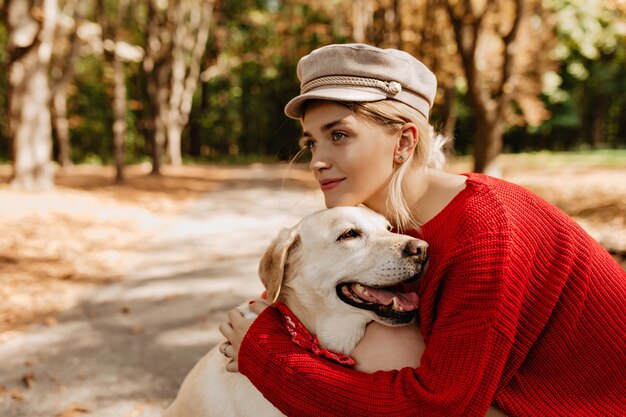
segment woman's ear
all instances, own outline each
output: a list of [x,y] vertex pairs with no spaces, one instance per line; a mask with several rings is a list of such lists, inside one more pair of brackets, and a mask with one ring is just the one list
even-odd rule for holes
[[406,123],[399,132],[400,136],[394,154],[394,160],[400,164],[407,160],[413,153],[419,141],[419,132],[416,125],[413,123]]

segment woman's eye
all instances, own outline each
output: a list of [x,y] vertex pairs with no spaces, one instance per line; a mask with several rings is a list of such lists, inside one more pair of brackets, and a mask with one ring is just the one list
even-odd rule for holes
[[337,241],[356,238],[360,236],[360,234],[357,230],[351,229],[349,229],[343,233],[338,237]]
[[310,140],[305,140],[303,143],[303,147],[307,149],[312,149],[316,146],[316,142],[313,140],[312,140],[308,139]]
[[336,131],[332,133],[331,137],[333,141],[338,141],[346,137],[347,136],[345,133]]

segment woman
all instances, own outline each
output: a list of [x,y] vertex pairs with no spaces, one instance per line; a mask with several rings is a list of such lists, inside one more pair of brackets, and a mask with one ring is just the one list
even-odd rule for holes
[[[242,372],[280,411],[290,416],[484,416],[491,403],[509,416],[626,416],[624,388],[626,377],[626,272],[571,219],[551,205],[519,186],[479,174],[455,175],[442,172],[441,141],[431,133],[427,118],[436,92],[436,77],[420,62],[404,52],[355,44],[325,46],[300,59],[298,70],[302,94],[287,103],[285,114],[302,122],[304,143],[312,152],[311,168],[321,187],[327,207],[362,204],[387,216],[399,231],[428,241],[430,261],[417,290],[420,299],[419,328],[388,328],[372,323],[353,354],[363,372],[326,361],[293,344],[277,310],[257,301],[252,308],[261,315],[252,323],[233,310],[220,329],[228,341],[224,353],[233,360],[228,369]],[[377,369],[403,369],[373,372]]]

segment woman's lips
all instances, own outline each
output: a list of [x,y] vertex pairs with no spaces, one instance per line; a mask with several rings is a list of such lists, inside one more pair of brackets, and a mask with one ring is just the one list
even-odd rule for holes
[[341,184],[345,179],[346,178],[335,178],[331,179],[328,179],[320,181],[320,186],[322,191],[327,191],[332,189]]

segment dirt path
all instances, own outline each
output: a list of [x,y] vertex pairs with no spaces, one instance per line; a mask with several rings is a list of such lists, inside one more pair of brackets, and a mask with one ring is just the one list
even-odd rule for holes
[[267,173],[260,167],[249,172],[250,178],[232,183],[226,181],[195,203],[183,214],[167,220],[153,220],[154,233],[148,236],[139,253],[130,254],[121,272],[125,279],[91,291],[78,306],[60,315],[53,326],[37,325],[0,345],[0,384],[8,395],[0,396],[0,415],[4,417],[40,417],[89,415],[96,417],[157,416],[173,398],[183,378],[196,361],[221,338],[216,326],[225,319],[227,310],[248,299],[259,295],[262,289],[255,270],[260,256],[279,228],[291,225],[305,214],[322,207],[321,194],[297,187],[281,189],[270,182],[262,183]]

